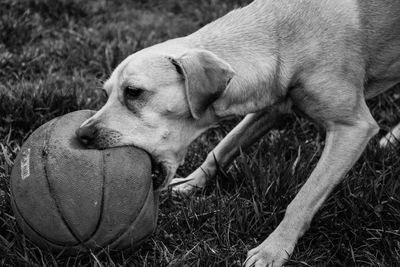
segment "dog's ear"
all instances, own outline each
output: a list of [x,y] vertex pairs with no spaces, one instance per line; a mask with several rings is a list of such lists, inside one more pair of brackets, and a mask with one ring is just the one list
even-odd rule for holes
[[175,59],[171,59],[177,70],[180,74],[184,76],[185,84],[185,91],[188,105],[192,115],[195,119],[199,119],[207,109],[223,92],[235,73],[228,63],[219,58],[214,54],[205,50],[192,50]]

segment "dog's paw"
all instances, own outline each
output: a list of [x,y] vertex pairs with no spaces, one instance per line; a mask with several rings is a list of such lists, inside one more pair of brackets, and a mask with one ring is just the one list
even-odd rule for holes
[[204,171],[200,168],[198,168],[186,178],[175,178],[171,181],[170,186],[174,195],[187,195],[199,189],[201,189],[205,187],[207,180],[207,176],[206,176]]
[[272,233],[270,237],[257,247],[253,249],[248,252],[246,261],[244,262],[243,266],[248,267],[279,267],[283,266],[290,257],[294,249],[294,243],[288,241],[280,238],[275,238]]
[[171,181],[170,186],[172,190],[172,194],[175,195],[187,195],[193,192],[198,189],[200,189],[204,187],[205,183],[201,182],[200,182],[192,177],[188,176],[190,177],[184,178],[175,178]]

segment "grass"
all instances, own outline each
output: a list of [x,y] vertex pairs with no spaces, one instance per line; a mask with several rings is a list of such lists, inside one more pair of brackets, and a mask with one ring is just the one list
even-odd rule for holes
[[[103,103],[100,90],[101,83],[124,57],[142,48],[170,38],[187,34],[236,7],[246,4],[249,0],[201,0],[197,1],[181,0],[118,1],[36,0],[2,0],[0,4],[0,116],[0,266],[70,266],[75,265],[92,266],[239,266],[246,256],[247,251],[264,240],[280,222],[288,205],[315,165],[323,147],[323,132],[302,118],[292,116],[285,127],[268,134],[248,151],[244,152],[226,171],[220,170],[217,180],[203,191],[189,198],[174,198],[167,193],[162,194],[158,229],[137,251],[81,255],[74,257],[62,257],[39,249],[24,236],[16,224],[10,205],[9,179],[14,160],[22,143],[34,129],[54,117],[79,109],[98,109]],[[288,266],[398,266],[400,259],[400,161],[398,149],[383,151],[377,147],[378,136],[370,142],[361,158],[317,214],[309,230],[299,242]],[[400,101],[398,88],[368,103],[383,132],[400,120]],[[192,146],[185,166],[179,170],[179,174],[186,175],[202,162],[207,152],[224,136],[235,122],[229,122],[199,138]]]

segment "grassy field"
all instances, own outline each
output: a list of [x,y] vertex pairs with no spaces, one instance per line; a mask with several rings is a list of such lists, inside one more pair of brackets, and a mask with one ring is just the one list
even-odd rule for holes
[[[170,38],[188,34],[232,9],[246,4],[250,0],[138,0],[134,1],[122,0],[113,1],[97,0],[80,1],[76,0],[0,0],[0,266],[71,266],[75,265],[94,266],[239,266],[246,256],[246,252],[264,240],[279,223],[287,206],[314,167],[323,147],[324,133],[304,119],[294,116],[289,118],[285,127],[267,134],[262,140],[240,156],[227,170],[219,172],[218,179],[203,191],[189,198],[175,198],[166,193],[162,194],[157,231],[136,251],[83,255],[68,258],[40,250],[26,239],[16,224],[10,205],[9,179],[14,160],[22,143],[35,128],[54,117],[79,109],[97,109],[103,104],[101,84],[124,57],[142,48]],[[383,151],[378,148],[377,139],[400,119],[400,93],[398,88],[368,103],[376,119],[382,128],[382,133],[371,141],[361,158],[317,214],[309,230],[299,242],[288,266],[400,266],[400,154],[398,149]],[[181,176],[186,175],[201,163],[208,151],[228,132],[235,122],[228,122],[202,136],[192,146],[185,166],[178,171]]]

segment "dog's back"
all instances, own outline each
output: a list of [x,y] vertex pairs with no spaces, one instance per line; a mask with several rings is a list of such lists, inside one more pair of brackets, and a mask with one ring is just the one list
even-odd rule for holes
[[277,19],[276,33],[279,40],[279,49],[281,54],[296,65],[291,66],[287,69],[302,70],[304,65],[309,72],[302,75],[308,75],[317,70],[329,70],[333,73],[340,72],[345,76],[364,77],[366,93],[367,97],[375,96],[400,82],[400,0],[394,0],[306,0],[302,1],[284,0],[258,1],[263,4],[266,12],[271,7],[280,12],[273,14]]

